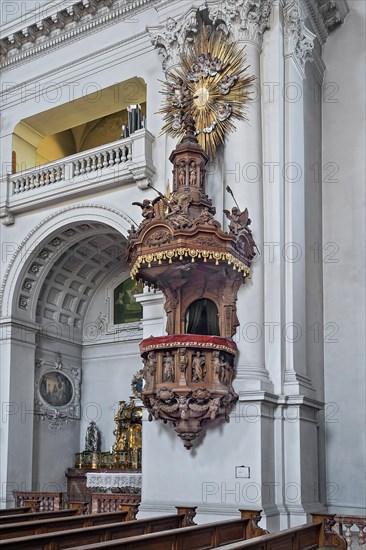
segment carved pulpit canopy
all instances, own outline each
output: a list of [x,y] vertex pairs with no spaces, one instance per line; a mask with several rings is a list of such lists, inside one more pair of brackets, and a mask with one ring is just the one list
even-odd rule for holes
[[[177,101],[184,137],[169,157],[173,165],[173,190],[164,195],[160,194],[152,201],[147,199],[135,204],[141,208],[143,220],[138,228],[132,227],[129,233],[127,255],[131,276],[159,288],[165,294],[166,328],[167,336],[147,338],[140,343],[140,350],[144,365],[145,385],[142,392],[142,399],[150,414],[150,418],[173,422],[174,428],[188,450],[201,431],[203,423],[219,418],[227,419],[238,397],[231,385],[235,375],[234,361],[237,348],[232,338],[239,323],[236,311],[237,292],[250,273],[251,262],[255,255],[255,243],[249,226],[251,222],[247,210],[242,210],[237,206],[225,213],[230,220],[229,231],[224,231],[219,221],[214,218],[216,210],[206,192],[206,167],[208,155],[201,145],[201,141],[195,125],[194,94],[188,85],[188,92],[184,91]],[[221,60],[218,49],[215,61],[216,73],[228,71],[226,56]],[[206,77],[200,73],[199,80],[205,81]]]

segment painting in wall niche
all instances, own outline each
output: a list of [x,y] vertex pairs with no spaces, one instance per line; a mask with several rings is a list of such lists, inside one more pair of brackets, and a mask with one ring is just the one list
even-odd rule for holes
[[142,292],[143,288],[142,282],[138,282],[131,279],[127,279],[117,286],[114,291],[114,324],[119,324],[137,322],[141,320],[142,316],[142,306],[136,302],[134,295]]
[[57,352],[54,361],[41,358],[37,358],[35,366],[35,403],[34,412],[44,420],[48,421],[51,428],[60,428],[63,423],[73,419],[80,419],[80,397],[81,375],[81,368],[77,366],[65,364],[60,353]]
[[39,384],[39,391],[41,396],[48,405],[55,406],[66,406],[73,398],[73,386],[69,378],[63,373],[56,371],[49,371],[42,375]]

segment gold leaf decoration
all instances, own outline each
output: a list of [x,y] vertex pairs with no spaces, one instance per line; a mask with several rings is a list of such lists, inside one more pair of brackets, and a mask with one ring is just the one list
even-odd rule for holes
[[159,113],[163,113],[164,125],[160,134],[167,133],[176,138],[182,138],[185,133],[184,121],[189,111],[192,115],[195,123],[198,141],[211,159],[220,143],[224,143],[226,134],[235,129],[234,120],[246,119],[246,105],[250,97],[250,86],[255,77],[247,74],[248,66],[245,66],[245,46],[240,48],[233,42],[229,42],[222,32],[215,30],[209,32],[207,28],[203,27],[195,42],[190,45],[185,53],[181,55],[180,66],[167,73],[167,80],[162,82],[164,99]]

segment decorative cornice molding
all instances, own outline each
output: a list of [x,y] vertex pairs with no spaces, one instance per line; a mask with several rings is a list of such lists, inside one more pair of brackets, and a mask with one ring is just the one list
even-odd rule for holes
[[349,8],[346,0],[298,0],[309,19],[310,24],[317,37],[320,44],[324,45],[330,32],[331,32],[338,26],[343,23],[346,16],[349,11]]
[[305,78],[305,66],[307,61],[313,62],[313,57],[314,41],[316,37],[305,25],[297,1],[295,0],[287,4],[284,9],[285,33],[285,57],[293,57],[293,58],[303,78]]
[[[35,23],[0,40],[0,67],[4,69],[19,63],[27,61],[31,57],[46,53],[51,49],[71,40],[81,38],[87,34],[114,23],[144,9],[149,6],[158,3],[158,0],[138,0],[131,2],[123,0],[83,0],[74,5],[63,9],[55,14]],[[116,8],[112,10],[112,4],[116,4]]]

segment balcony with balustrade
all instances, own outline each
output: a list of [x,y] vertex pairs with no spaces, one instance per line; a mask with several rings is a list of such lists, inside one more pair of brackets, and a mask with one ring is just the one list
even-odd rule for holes
[[101,191],[118,186],[134,183],[140,188],[146,188],[155,171],[152,159],[152,144],[155,138],[147,129],[143,128],[135,132],[128,137],[45,164],[39,165],[33,168],[4,176],[1,181],[2,190],[6,186],[6,193],[2,200],[1,209],[14,215],[18,213],[31,210],[69,198]]

